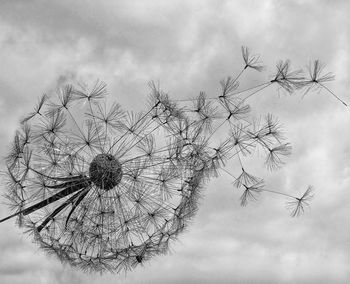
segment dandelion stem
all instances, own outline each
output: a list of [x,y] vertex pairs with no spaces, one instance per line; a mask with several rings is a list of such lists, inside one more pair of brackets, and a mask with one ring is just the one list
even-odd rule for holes
[[[51,220],[59,213],[64,209],[73,201],[84,191],[84,189],[83,188],[82,190],[78,192],[71,197],[54,210],[41,224],[41,225],[37,227],[38,232],[39,232],[45,227],[47,223]],[[86,188],[85,190],[86,191]]]

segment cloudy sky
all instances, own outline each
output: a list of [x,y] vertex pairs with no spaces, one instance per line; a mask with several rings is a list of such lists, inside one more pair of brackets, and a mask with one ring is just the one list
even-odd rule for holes
[[[0,156],[4,157],[21,117],[37,102],[37,97],[66,80],[92,80],[99,78],[108,84],[110,93],[127,109],[142,109],[147,100],[147,81],[158,80],[173,98],[186,98],[197,95],[202,89],[215,96],[219,90],[219,81],[226,76],[238,73],[243,64],[240,52],[241,45],[246,45],[261,55],[266,67],[264,74],[247,73],[243,80],[249,86],[267,78],[274,70],[275,63],[280,59],[290,59],[296,68],[304,67],[312,60],[319,59],[327,64],[327,69],[336,75],[336,80],[326,85],[346,101],[350,103],[350,56],[350,2],[345,0],[243,1],[178,0],[124,1],[13,1],[1,0],[0,8]],[[284,207],[284,198],[264,193],[258,201],[243,208],[239,204],[239,192],[233,189],[231,177],[223,175],[212,181],[205,189],[198,214],[189,227],[172,246],[170,254],[158,257],[126,274],[87,275],[62,265],[59,261],[42,253],[15,224],[13,220],[0,224],[0,284],[29,283],[289,283],[348,283],[350,276],[350,216],[349,212],[350,192],[350,136],[348,130],[349,110],[323,91],[307,94],[284,95],[272,87],[250,102],[255,114],[271,112],[277,115],[287,131],[288,138],[293,146],[293,154],[283,169],[272,173],[263,170],[261,164],[255,164],[255,171],[263,175],[269,188],[300,195],[310,183],[316,188],[315,198],[306,214],[296,219],[290,217]],[[3,204],[0,209],[0,217],[10,214],[8,208]],[[4,193],[7,189],[2,182],[0,189]]]

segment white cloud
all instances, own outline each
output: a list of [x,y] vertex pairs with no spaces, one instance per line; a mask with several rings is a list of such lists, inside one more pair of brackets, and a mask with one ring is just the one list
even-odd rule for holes
[[[107,82],[112,93],[128,108],[143,108],[147,92],[146,82],[155,78],[174,97],[194,96],[202,89],[212,96],[219,91],[219,79],[241,70],[240,45],[248,45],[260,53],[268,66],[267,73],[274,72],[274,64],[279,59],[290,58],[296,67],[303,67],[314,58],[321,58],[337,76],[338,80],[330,85],[339,96],[350,102],[348,94],[349,55],[349,3],[345,1],[237,1],[174,1],[170,3],[162,1],[104,1],[98,5],[93,1],[34,1],[29,4],[25,1],[3,1],[0,5],[0,60],[2,67],[0,78],[0,155],[4,156],[19,119],[36,101],[39,94],[55,87],[57,81],[72,77],[86,79],[99,78]],[[301,100],[302,94],[278,97],[272,88],[252,100],[252,106],[260,113],[272,112],[278,115],[288,131],[288,136],[294,147],[294,152],[283,171],[272,174],[262,170],[263,163],[251,165],[257,174],[265,174],[268,185],[277,190],[299,194],[311,183],[316,187],[316,195],[310,211],[298,219],[291,219],[283,207],[284,199],[266,194],[261,195],[261,200],[244,208],[239,207],[239,192],[233,188],[227,175],[211,182],[205,190],[198,214],[189,228],[173,246],[173,253],[156,259],[126,275],[87,275],[62,266],[59,262],[38,251],[27,236],[23,237],[11,222],[1,225],[0,245],[3,252],[0,257],[0,283],[136,283],[142,282],[155,283],[229,283],[233,281],[247,283],[315,283],[323,282],[344,283],[350,278],[348,230],[349,178],[349,147],[350,137],[347,131],[349,112],[326,92],[308,94]],[[249,73],[248,78],[263,80],[264,75]],[[7,212],[3,207],[0,212],[3,216]]]

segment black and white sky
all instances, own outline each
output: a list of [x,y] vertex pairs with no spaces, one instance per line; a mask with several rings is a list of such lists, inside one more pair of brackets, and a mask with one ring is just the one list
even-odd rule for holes
[[[266,66],[264,74],[247,73],[244,82],[249,86],[267,78],[274,70],[275,63],[280,59],[290,59],[295,68],[307,66],[315,58],[327,63],[327,69],[336,75],[336,80],[327,85],[339,96],[350,103],[350,16],[350,2],[345,0],[242,1],[216,0],[137,0],[127,1],[55,0],[49,1],[1,0],[0,8],[0,156],[4,157],[22,116],[30,111],[39,96],[67,80],[94,80],[98,78],[107,83],[111,95],[127,109],[141,110],[147,102],[147,81],[156,80],[173,98],[186,98],[197,95],[202,89],[213,96],[219,92],[219,81],[229,75],[237,74],[243,66],[240,48],[243,44],[260,54]],[[186,232],[172,245],[170,254],[156,258],[126,275],[105,274],[101,275],[86,274],[63,265],[53,257],[48,257],[10,220],[0,225],[0,284],[35,283],[232,283],[350,283],[350,208],[350,138],[348,127],[350,120],[350,110],[323,91],[289,96],[272,88],[250,102],[256,114],[275,113],[284,126],[289,140],[293,146],[293,153],[283,168],[276,172],[263,171],[261,164],[252,165],[255,171],[262,174],[269,188],[300,195],[310,183],[316,189],[315,198],[306,214],[298,218],[291,218],[284,207],[284,199],[274,195],[262,194],[260,200],[245,207],[239,207],[239,193],[233,187],[231,177],[223,175],[209,183],[204,191],[199,211]],[[2,199],[0,217],[6,216],[9,212]],[[6,184],[0,183],[1,193],[6,192]],[[0,165],[4,171],[5,164],[2,158]]]

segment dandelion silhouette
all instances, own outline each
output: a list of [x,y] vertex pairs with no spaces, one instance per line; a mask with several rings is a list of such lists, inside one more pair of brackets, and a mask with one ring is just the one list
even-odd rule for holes
[[[266,188],[262,179],[248,172],[244,160],[258,151],[265,153],[265,165],[270,170],[276,170],[283,165],[285,157],[291,154],[291,146],[285,139],[281,125],[273,115],[268,114],[260,120],[252,119],[247,99],[269,86],[276,84],[290,93],[303,88],[308,91],[316,85],[332,92],[322,84],[332,77],[328,74],[322,76],[319,62],[315,60],[314,72],[310,72],[311,79],[305,79],[301,71],[290,71],[290,61],[278,62],[276,73],[270,81],[245,90],[238,90],[240,76],[248,69],[263,71],[259,56],[250,54],[248,48],[242,47],[244,67],[235,78],[230,77],[220,82],[222,92],[216,97],[208,97],[202,91],[195,99],[173,100],[152,82],[148,109],[142,113],[126,112],[116,103],[108,105],[106,99],[108,94],[104,83],[98,81],[91,87],[67,85],[60,88],[55,96],[43,95],[32,112],[22,119],[20,128],[17,132],[6,160],[8,192],[6,196],[14,213],[0,221],[16,217],[19,226],[24,226],[44,250],[57,256],[62,261],[87,271],[106,271],[117,272],[130,269],[159,254],[166,253],[170,244],[184,229],[197,210],[201,190],[205,183],[223,171],[232,177],[234,187],[242,189],[241,205],[246,206],[249,201],[256,200],[263,191],[283,195],[288,198],[287,207],[293,217],[303,214],[313,196],[311,186],[300,198]],[[234,160],[239,163],[240,174],[232,173],[225,166]],[[218,143],[216,136],[224,137]]]
[[[186,125],[186,134],[180,135],[178,131],[186,120],[184,114],[163,94],[154,89],[150,109],[145,113],[125,113],[117,103],[108,108],[103,104],[104,98],[107,94],[105,83],[97,82],[92,90],[78,89],[70,85],[60,89],[57,98],[43,96],[33,112],[23,119],[21,128],[16,134],[11,151],[7,158],[9,191],[7,195],[13,209],[17,211],[13,216],[18,216],[18,223],[28,228],[42,248],[58,255],[60,259],[87,270],[101,271],[105,270],[118,271],[130,268],[156,254],[165,252],[171,239],[184,229],[186,222],[196,211],[197,196],[204,179],[209,173],[209,169],[202,166],[206,154],[203,146],[202,131],[198,124]],[[163,137],[162,143],[155,140],[158,136]]]

